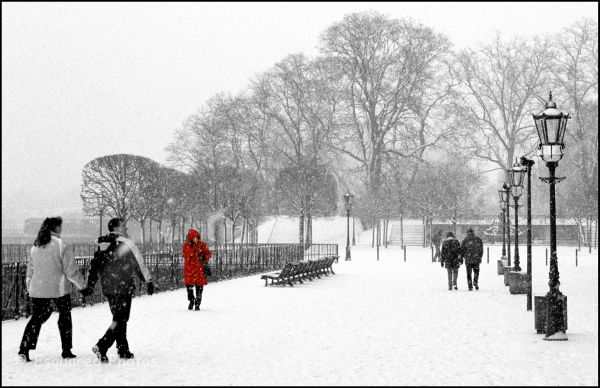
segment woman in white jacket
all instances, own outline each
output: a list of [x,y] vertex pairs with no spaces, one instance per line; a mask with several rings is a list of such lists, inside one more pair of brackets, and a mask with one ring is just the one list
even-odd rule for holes
[[58,324],[62,346],[62,358],[72,358],[77,357],[71,352],[72,344],[72,334],[71,303],[70,294],[72,290],[71,281],[81,290],[85,288],[85,282],[74,259],[73,252],[60,237],[62,230],[62,217],[53,217],[44,219],[31,251],[31,258],[27,265],[26,286],[32,305],[32,315],[25,329],[18,354],[23,361],[31,361],[29,357],[29,351],[36,348],[37,342],[42,325],[52,314],[52,302],[53,300],[59,313]]

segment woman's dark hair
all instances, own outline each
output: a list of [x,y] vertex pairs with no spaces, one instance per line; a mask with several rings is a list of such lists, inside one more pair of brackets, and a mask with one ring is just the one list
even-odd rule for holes
[[57,228],[55,227],[61,226],[63,221],[61,217],[48,217],[43,221],[37,236],[36,240],[34,242],[34,246],[43,246],[47,244],[51,241],[51,233]]
[[108,226],[108,228],[109,232],[113,232],[115,228],[117,228],[122,224],[122,220],[119,218],[113,218],[109,221]]

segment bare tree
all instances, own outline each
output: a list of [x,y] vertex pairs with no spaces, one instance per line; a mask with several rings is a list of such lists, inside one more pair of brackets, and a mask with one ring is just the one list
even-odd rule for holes
[[[394,153],[402,157],[421,156],[424,148],[429,144],[420,141],[418,131],[425,129],[413,124],[415,108],[423,102],[424,94],[419,94],[433,75],[433,69],[448,49],[449,43],[445,37],[420,24],[405,20],[392,20],[376,12],[351,14],[329,28],[321,35],[322,51],[336,62],[345,75],[340,101],[342,106],[340,110],[339,127],[333,147],[360,165],[363,169],[368,193],[376,199],[381,184],[382,166],[384,153]],[[426,117],[425,111],[421,111],[422,117]],[[404,143],[397,139],[408,139]]]
[[[259,100],[265,102],[259,106],[265,115],[271,118],[274,137],[272,154],[278,166],[285,166],[296,173],[308,178],[313,168],[319,165],[325,154],[327,137],[332,125],[332,111],[336,106],[330,101],[325,101],[327,94],[320,87],[323,73],[320,68],[314,67],[308,59],[301,54],[288,56],[271,70],[262,75],[253,86],[253,91]],[[302,192],[292,197],[298,201],[293,207],[297,210],[299,218],[299,240],[301,244],[304,239],[304,221],[310,208],[307,198],[310,193]],[[279,179],[279,185],[286,179]]]
[[82,181],[80,197],[83,203],[84,214],[95,214],[99,200],[103,199],[104,203],[110,214],[123,219],[125,231],[127,222],[132,216],[132,210],[136,207],[139,200],[140,186],[140,174],[141,168],[149,163],[150,159],[145,157],[127,154],[115,154],[97,158],[87,163],[82,170]]
[[555,86],[554,93],[555,99],[562,97],[560,108],[570,112],[571,116],[566,134],[565,142],[570,151],[566,152],[567,160],[564,162],[573,167],[565,169],[572,180],[567,186],[558,189],[569,197],[568,207],[576,218],[581,219],[597,220],[598,206],[598,34],[597,23],[589,19],[584,19],[556,34],[554,46],[555,47],[551,70]]
[[530,112],[539,111],[539,98],[547,86],[551,54],[550,47],[551,43],[548,38],[536,38],[529,42],[519,38],[504,43],[498,33],[494,42],[475,49],[465,49],[458,53],[454,76],[460,81],[462,87],[454,108],[457,115],[457,120],[463,125],[464,135],[456,145],[465,148],[476,157],[492,163],[505,170],[512,166],[515,156],[531,154],[535,148],[536,134]]
[[131,210],[131,217],[135,220],[140,223],[141,235],[141,243],[145,245],[146,239],[145,223],[152,217],[155,212],[155,207],[160,191],[160,183],[162,167],[156,162],[149,159],[142,159],[138,164],[138,190],[134,204]]

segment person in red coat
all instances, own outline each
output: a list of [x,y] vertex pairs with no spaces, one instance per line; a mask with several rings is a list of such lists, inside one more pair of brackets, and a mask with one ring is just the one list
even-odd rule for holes
[[[208,282],[204,272],[204,267],[211,258],[211,253],[207,244],[200,239],[200,233],[194,229],[190,229],[187,235],[187,239],[183,246],[182,251],[184,262],[184,284],[187,290],[187,294],[189,303],[188,308],[190,310],[194,309],[199,311],[202,298],[203,288]],[[194,297],[194,286],[196,290],[196,297]]]

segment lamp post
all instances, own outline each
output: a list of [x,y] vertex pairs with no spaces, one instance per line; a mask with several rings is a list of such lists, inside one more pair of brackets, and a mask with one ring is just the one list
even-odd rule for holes
[[223,218],[224,234],[224,243],[225,257],[227,261],[227,227],[226,222],[227,218],[225,214],[223,214]]
[[498,189],[499,201],[501,210],[502,218],[502,244],[503,242],[502,251],[502,259],[505,259],[506,255],[506,238],[505,240],[506,233],[506,224],[505,220],[506,216],[506,191],[503,189],[499,190]]
[[355,217],[353,214],[352,221],[352,246],[355,246]]
[[556,228],[555,189],[555,183],[562,181],[565,177],[555,178],[555,170],[563,154],[564,144],[563,140],[569,115],[558,110],[550,92],[548,101],[545,105],[545,109],[537,115],[532,114],[540,142],[541,158],[545,161],[549,171],[549,177],[539,178],[550,185],[550,247],[551,252],[549,278],[549,290],[546,296],[546,311],[545,340],[567,340],[565,316],[566,308],[566,298],[559,290],[560,285],[557,259]]
[[346,249],[346,253],[345,260],[347,261],[351,261],[350,242],[349,225],[350,227],[350,218],[351,198],[354,196],[348,192],[348,193],[344,194],[345,203],[346,207],[347,215],[347,236]]
[[104,198],[104,194],[102,191],[99,203],[99,213],[100,211],[99,218],[99,224],[100,222],[99,230],[100,234],[98,235],[102,236],[102,222],[103,214],[105,206]]
[[512,169],[508,170],[510,181],[511,188],[510,192],[513,197],[514,201],[515,215],[515,243],[514,264],[513,271],[517,272],[521,271],[520,262],[520,258],[518,246],[519,242],[518,237],[518,208],[519,206],[518,201],[522,193],[523,186],[522,186],[525,169],[520,166],[516,160]]
[[510,187],[506,182],[502,185],[505,192],[506,212],[506,218],[507,252],[507,266],[511,268],[511,249],[510,226],[510,207],[509,203],[510,191]]
[[527,275],[529,286],[527,296],[527,311],[532,311],[532,246],[531,223],[531,169],[534,163],[534,161],[525,157],[526,156],[521,156],[520,160],[520,164],[526,168],[527,174]]

